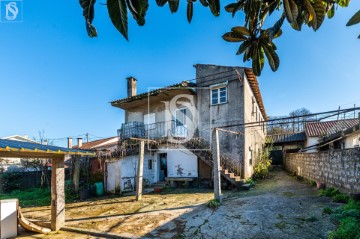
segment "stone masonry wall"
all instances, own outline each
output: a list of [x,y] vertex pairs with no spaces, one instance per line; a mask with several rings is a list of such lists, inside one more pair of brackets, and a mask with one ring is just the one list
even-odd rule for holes
[[284,165],[287,171],[293,172],[297,175],[308,179],[325,183],[327,187],[333,187],[341,189],[344,191],[352,193],[360,193],[360,148],[336,150],[313,153],[295,153],[287,154],[284,158]]

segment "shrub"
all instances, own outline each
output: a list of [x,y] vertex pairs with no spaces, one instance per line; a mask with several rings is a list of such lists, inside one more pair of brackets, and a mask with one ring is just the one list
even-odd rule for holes
[[256,157],[256,162],[255,162],[253,178],[256,179],[263,179],[268,175],[272,160],[271,159],[269,150],[263,149]]
[[[337,229],[329,234],[328,238],[333,239],[345,239],[360,238],[360,202],[352,201],[354,200],[349,200],[347,204],[334,210],[334,211],[331,217],[332,220],[340,223]],[[342,193],[338,195],[343,195]]]
[[251,178],[250,178],[246,180],[246,184],[248,184],[255,185],[255,181]]
[[316,182],[311,180],[310,183],[310,185],[314,187],[315,186],[317,185]]
[[216,199],[211,199],[213,200],[208,201],[207,206],[212,209],[215,210],[221,205],[220,201]]
[[323,189],[319,190],[319,194],[320,196],[333,197],[340,194],[340,191],[337,189],[330,187],[331,188]]
[[352,217],[347,217],[340,220],[340,222],[339,227],[334,231],[330,233],[328,238],[331,239],[351,239],[360,238],[360,221]]
[[21,184],[22,180],[22,175],[21,173],[11,172],[1,173],[0,179],[2,186],[4,192],[11,192],[11,191],[20,189]]
[[345,194],[338,194],[332,197],[335,202],[342,203],[347,203],[349,200],[349,196]]

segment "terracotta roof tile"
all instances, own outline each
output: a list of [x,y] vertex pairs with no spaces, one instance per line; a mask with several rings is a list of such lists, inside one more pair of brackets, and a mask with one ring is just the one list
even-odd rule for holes
[[309,137],[327,136],[353,127],[359,124],[359,119],[347,119],[343,120],[329,121],[322,122],[318,122],[306,123],[305,128],[306,135]]
[[[113,137],[108,138],[92,141],[87,143],[83,143],[82,147],[79,148],[82,149],[88,149],[86,150],[92,149],[96,149],[97,147],[110,146],[116,145],[118,142],[119,141],[113,142],[112,140],[119,137],[115,136]],[[79,146],[74,146],[73,149],[77,149],[78,147]],[[110,141],[109,143],[105,143],[108,141]]]

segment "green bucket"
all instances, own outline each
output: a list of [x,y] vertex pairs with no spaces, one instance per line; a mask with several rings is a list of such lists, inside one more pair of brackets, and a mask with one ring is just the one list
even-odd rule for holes
[[104,189],[103,182],[98,182],[94,184],[95,186],[96,196],[103,196],[104,194]]

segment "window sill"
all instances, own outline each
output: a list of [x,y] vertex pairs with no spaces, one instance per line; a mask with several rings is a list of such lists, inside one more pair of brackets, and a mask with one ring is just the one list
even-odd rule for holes
[[229,102],[224,102],[224,103],[210,104],[210,106],[214,106],[226,104]]

